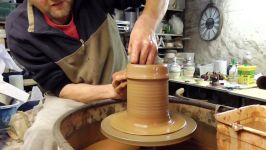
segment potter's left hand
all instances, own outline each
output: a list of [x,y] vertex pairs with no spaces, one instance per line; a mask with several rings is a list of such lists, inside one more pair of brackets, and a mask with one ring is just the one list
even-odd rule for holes
[[122,70],[122,71],[117,72],[112,75],[112,80],[113,78],[112,85],[113,87],[116,94],[117,94],[115,98],[114,96],[114,99],[126,99],[127,95],[127,85],[126,78],[127,80],[126,70]]
[[154,20],[150,16],[142,14],[136,22],[130,36],[129,46],[128,48],[128,52],[130,56],[130,60],[132,64],[154,64],[156,60],[156,57],[158,52],[158,48],[155,36],[155,31]]

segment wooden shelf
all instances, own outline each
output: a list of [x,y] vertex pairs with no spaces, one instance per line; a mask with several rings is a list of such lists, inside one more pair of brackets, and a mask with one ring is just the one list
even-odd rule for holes
[[37,85],[37,82],[32,79],[24,79],[23,82],[24,86],[32,86]]
[[119,34],[122,35],[130,36],[131,32],[121,32],[120,30]]
[[172,9],[168,8],[167,11],[178,12],[183,12],[185,10],[179,9]]
[[[154,34],[157,36],[167,36],[178,37],[183,37],[184,36],[181,34],[167,34],[159,33]],[[120,34],[129,35],[130,35],[131,32],[120,32]],[[185,39],[184,37],[184,40],[187,40],[191,38],[186,37]],[[183,39],[183,38],[182,39],[183,41]]]
[[180,34],[165,34],[161,33],[157,33],[154,35],[161,36],[169,36],[182,37],[184,35]]
[[[167,11],[178,12],[183,12],[185,10],[180,9],[176,9],[168,8]],[[145,7],[145,5],[141,5],[140,8],[140,9],[144,9]]]
[[176,47],[158,47],[158,49],[165,50],[173,49],[178,50],[180,50],[184,48]]

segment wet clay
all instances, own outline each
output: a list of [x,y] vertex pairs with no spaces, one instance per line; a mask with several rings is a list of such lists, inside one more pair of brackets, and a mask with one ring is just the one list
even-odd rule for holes
[[127,90],[127,109],[128,117],[132,120],[139,124],[147,124],[145,125],[156,123],[164,123],[170,120],[168,108],[168,74],[166,66],[160,65],[134,65],[130,64],[127,68],[127,78],[128,76],[127,83],[128,81]]
[[127,67],[127,110],[122,112],[116,113],[109,116],[102,121],[101,126],[102,133],[108,138],[125,144],[141,146],[160,146],[176,144],[187,140],[191,137],[197,126],[196,122],[192,119],[175,112],[173,114],[169,111],[168,88],[168,71],[166,66],[162,65],[143,65],[129,64]]
[[[156,147],[156,150],[217,150],[216,135],[216,128],[213,127],[201,122],[197,122],[198,127],[197,128],[192,138],[188,140],[181,143],[169,146]],[[152,150],[149,148],[143,148],[143,150]]]
[[112,127],[123,132],[131,134],[142,135],[157,135],[171,133],[181,129],[185,126],[186,122],[182,116],[170,115],[168,108],[169,103],[168,100],[168,71],[166,66],[162,65],[141,65],[129,64],[127,67],[127,111],[117,114],[112,118],[111,123]]
[[109,139],[105,139],[105,140],[100,141],[84,149],[85,150],[140,150],[140,147],[136,146],[128,145],[114,141]]
[[85,148],[89,145],[91,145],[101,140],[103,140],[107,138],[103,135],[102,134],[100,130],[100,122],[94,122],[96,123],[89,124],[85,126],[84,126],[78,130],[73,133],[69,138],[66,138],[66,139],[72,147],[76,150],[80,150]]
[[[127,144],[131,145],[144,146],[160,146],[171,145],[179,143],[187,140],[191,137],[195,130],[197,126],[195,121],[189,117],[183,116],[186,121],[186,125],[180,130],[171,133],[158,135],[148,135],[150,136],[142,135],[138,135],[125,133],[113,128],[110,124],[110,121],[114,115],[111,115],[104,119],[101,124],[101,129],[103,134],[108,138],[117,141]],[[120,123],[124,124],[125,120],[124,122]]]
[[[216,139],[216,130],[215,128],[211,126],[201,122],[197,122],[198,126],[192,138],[184,142],[177,144],[172,145],[170,146],[166,146],[156,147],[156,150],[209,150],[217,150]],[[100,135],[100,122],[92,124],[88,126],[79,130],[74,134],[72,138],[68,140],[75,149],[94,150],[113,150],[109,148],[115,147],[111,145],[108,144],[113,143],[109,141],[105,141],[106,139],[102,136],[104,135]],[[102,144],[105,143],[110,147],[103,147],[106,149],[98,149],[96,148],[101,148],[99,144]],[[134,146],[124,145],[124,146],[129,149],[122,149],[125,150],[132,150],[129,148],[139,148]],[[147,147],[141,147],[140,150],[150,150],[153,148]],[[73,142],[75,138],[77,143],[74,144],[78,146],[73,146]],[[85,139],[90,139],[85,142],[81,142]],[[113,149],[116,150],[120,150],[118,149]],[[82,135],[87,135],[85,136]],[[115,145],[118,146],[120,145]],[[96,147],[93,146],[98,146]],[[90,148],[95,148],[93,149]]]

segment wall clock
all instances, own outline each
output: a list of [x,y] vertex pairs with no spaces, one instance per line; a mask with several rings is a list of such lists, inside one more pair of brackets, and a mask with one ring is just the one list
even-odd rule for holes
[[201,15],[199,26],[199,30],[200,36],[203,40],[210,41],[216,39],[220,33],[222,25],[222,17],[220,13],[218,8],[212,3],[209,3],[205,9],[203,11]]

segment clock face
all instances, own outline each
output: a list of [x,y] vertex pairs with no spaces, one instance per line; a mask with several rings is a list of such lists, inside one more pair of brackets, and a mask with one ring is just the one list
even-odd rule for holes
[[221,17],[220,13],[217,7],[213,6],[206,6],[208,7],[204,10],[200,19],[199,28],[200,37],[204,40],[211,41],[209,40],[213,40],[219,35],[221,28],[221,23],[222,25]]

